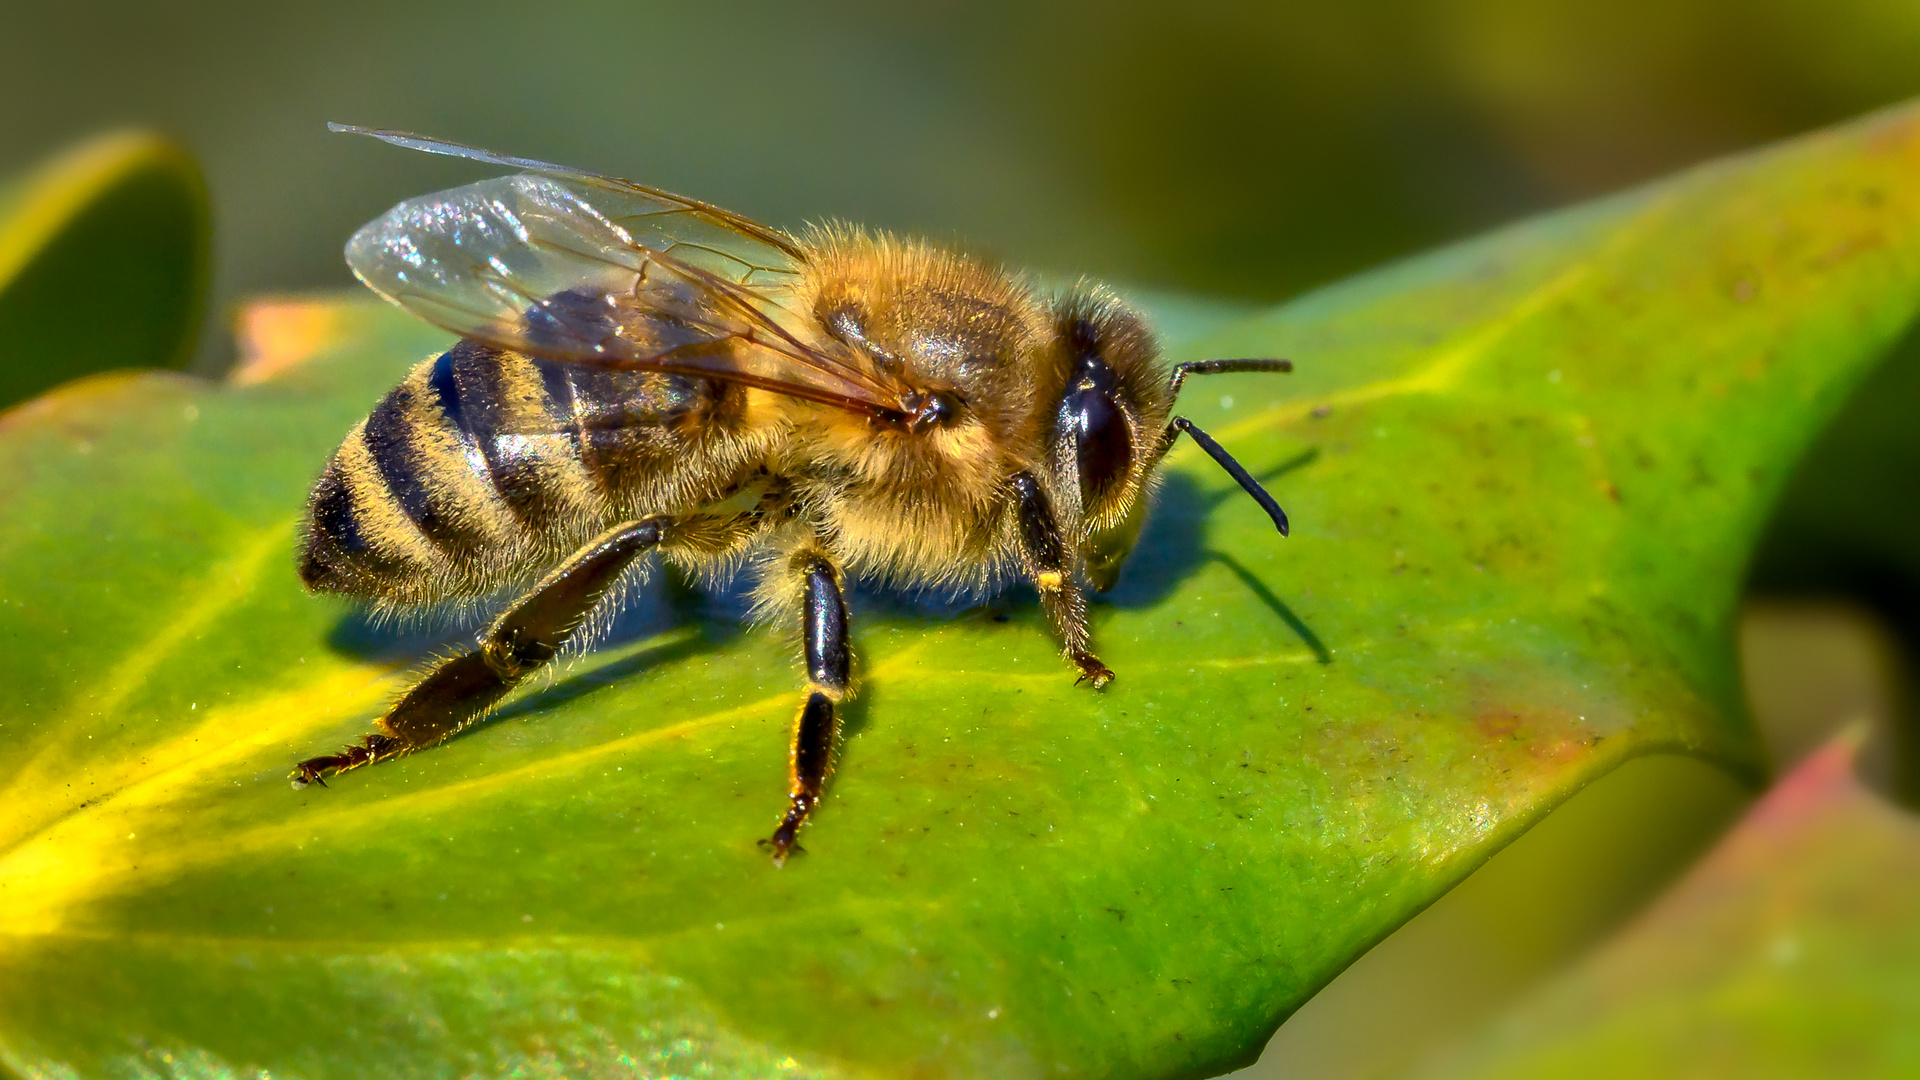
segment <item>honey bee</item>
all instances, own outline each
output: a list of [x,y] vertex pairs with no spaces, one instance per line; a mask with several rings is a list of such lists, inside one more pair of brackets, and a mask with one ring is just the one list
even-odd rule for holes
[[1145,319],[1105,288],[1083,284],[1049,297],[990,264],[920,242],[835,224],[790,235],[707,204],[622,180],[397,132],[329,125],[412,149],[470,159],[519,172],[403,202],[355,234],[345,249],[350,268],[375,293],[463,340],[413,369],[344,440],[311,491],[299,572],[309,590],[350,596],[389,612],[517,594],[469,651],[438,662],[395,702],[357,745],[297,765],[295,787],[439,742],[472,723],[559,653],[587,646],[652,555],[710,582],[741,570],[751,576],[756,619],[799,626],[807,685],[791,734],[788,799],[765,846],[783,864],[821,798],[837,739],[837,709],[855,689],[844,591],[848,581],[979,595],[1018,579],[1031,583],[1078,679],[1099,690],[1115,677],[1092,649],[1082,583],[1110,589],[1141,528],[1158,463],[1184,431],[1288,532],[1284,511],[1225,450],[1171,407],[1188,375],[1292,369],[1287,360],[1221,359],[1165,368]]

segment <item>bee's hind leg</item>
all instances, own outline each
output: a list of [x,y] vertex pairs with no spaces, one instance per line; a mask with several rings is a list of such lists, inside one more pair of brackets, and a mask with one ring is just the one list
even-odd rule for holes
[[783,865],[790,852],[801,850],[796,843],[797,834],[820,801],[832,761],[839,725],[837,706],[851,694],[848,620],[836,566],[823,553],[808,547],[792,557],[787,570],[801,594],[803,628],[809,693],[796,719],[791,744],[789,775],[789,804],[772,836],[761,843],[772,848],[775,865]]
[[635,559],[661,544],[672,524],[671,518],[653,516],[619,525],[586,544],[540,582],[492,624],[476,650],[443,661],[405,693],[378,722],[380,731],[339,753],[309,759],[296,766],[292,774],[295,787],[323,781],[324,776],[380,761],[443,740],[485,713],[528,676],[552,659],[571,640],[583,621]]

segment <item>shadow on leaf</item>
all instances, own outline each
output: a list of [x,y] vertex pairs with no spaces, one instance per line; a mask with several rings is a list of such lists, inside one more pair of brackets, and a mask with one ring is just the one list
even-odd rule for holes
[[[1138,545],[1123,569],[1118,585],[1100,600],[1125,609],[1150,607],[1158,603],[1206,562],[1217,562],[1232,573],[1300,638],[1321,664],[1332,663],[1332,652],[1317,633],[1286,603],[1230,553],[1209,550],[1204,543],[1205,521],[1224,506],[1247,497],[1237,486],[1206,493],[1190,475],[1180,472],[1168,473]],[[1319,457],[1319,449],[1309,449],[1255,476],[1265,487],[1313,463]],[[1274,543],[1285,543],[1275,535]]]

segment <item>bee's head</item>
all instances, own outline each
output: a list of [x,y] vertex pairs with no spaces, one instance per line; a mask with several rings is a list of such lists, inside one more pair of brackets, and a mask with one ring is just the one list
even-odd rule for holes
[[1065,381],[1055,413],[1047,463],[1059,525],[1076,547],[1080,567],[1097,590],[1110,589],[1139,535],[1156,468],[1177,433],[1185,432],[1265,510],[1282,537],[1288,533],[1287,517],[1281,507],[1229,453],[1192,422],[1170,414],[1181,384],[1190,375],[1292,371],[1292,362],[1282,359],[1222,359],[1182,363],[1168,373],[1162,370],[1154,338],[1139,315],[1104,291],[1080,289],[1057,303],[1054,309],[1055,330]]
[[1084,571],[1095,588],[1104,591],[1112,586],[1140,531],[1153,467],[1160,457],[1172,395],[1153,336],[1139,314],[1104,291],[1082,289],[1058,301],[1053,312],[1065,383],[1052,420],[1053,432],[1048,449],[1054,500],[1062,525],[1079,550]]

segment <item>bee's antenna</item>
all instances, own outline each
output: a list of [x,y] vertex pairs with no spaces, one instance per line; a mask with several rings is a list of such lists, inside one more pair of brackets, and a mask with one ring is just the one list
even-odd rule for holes
[[1186,376],[1225,373],[1252,372],[1268,372],[1287,373],[1293,370],[1292,361],[1285,359],[1218,359],[1183,363],[1174,368],[1169,384],[1169,398],[1177,398]]
[[[1199,427],[1184,417],[1174,416],[1168,425],[1162,451],[1169,447],[1178,434],[1184,431],[1252,497],[1268,513],[1282,537],[1289,535],[1289,524],[1287,516],[1275,499],[1222,447]],[[1284,361],[1210,361],[1194,366],[1204,368],[1204,364],[1288,364]],[[1215,370],[1288,370],[1289,368],[1270,368],[1210,369]],[[1176,385],[1181,372],[1176,368]]]
[[[1180,432],[1185,432],[1251,496],[1267,512],[1282,536],[1289,535],[1289,523],[1285,512],[1265,489],[1222,447],[1195,424],[1181,416],[1174,416],[1168,424],[1161,445],[1161,455],[1168,450]],[[1173,370],[1168,387],[1170,399],[1176,399],[1187,375],[1251,372],[1287,373],[1293,370],[1292,361],[1285,359],[1253,359],[1243,358],[1198,361],[1179,364]]]

